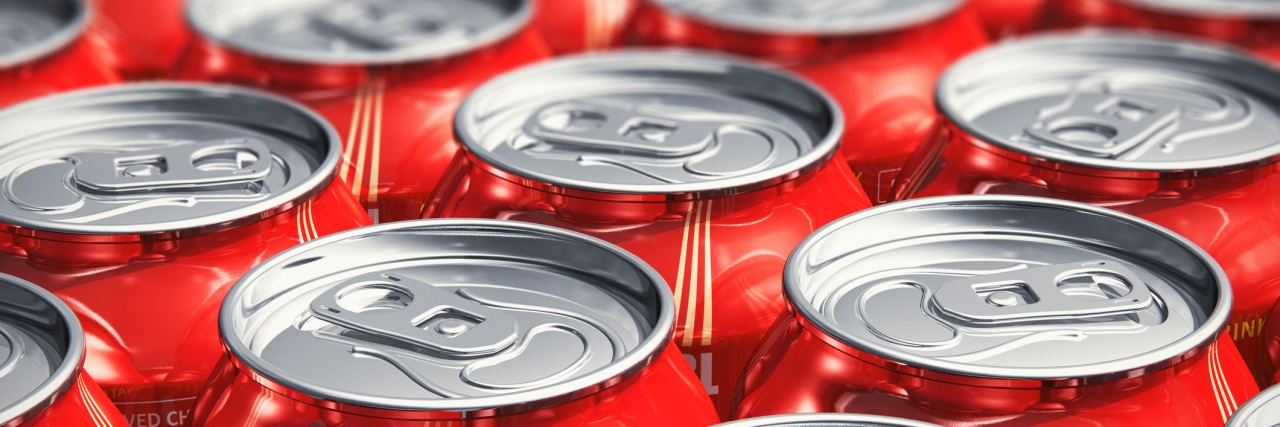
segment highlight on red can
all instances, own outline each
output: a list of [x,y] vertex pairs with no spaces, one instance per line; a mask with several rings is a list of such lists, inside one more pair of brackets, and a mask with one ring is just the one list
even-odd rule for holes
[[336,234],[295,247],[259,265],[240,280],[223,303],[219,324],[228,353],[200,398],[194,417],[194,427],[239,427],[322,424],[403,426],[450,425],[574,426],[601,423],[629,426],[704,426],[718,421],[706,394],[670,344],[674,315],[670,292],[660,275],[632,254],[606,242],[566,230],[514,221],[476,220],[421,220],[378,225]]
[[121,77],[110,68],[106,56],[92,45],[90,23],[93,14],[85,0],[50,0],[46,1],[0,1],[0,32],[4,33],[0,51],[0,108],[27,100],[70,90],[119,82]]
[[784,306],[778,282],[786,256],[799,241],[825,223],[871,205],[838,153],[843,125],[839,107],[820,90],[782,70],[720,56],[685,52],[622,52],[566,58],[517,71],[494,80],[473,92],[458,111],[456,129],[466,151],[426,210],[426,217],[481,217],[531,222],[574,230],[617,244],[652,265],[666,280],[676,297],[676,343],[724,417],[738,376],[759,339]]
[[100,44],[108,51],[108,62],[129,81],[153,81],[163,79],[176,64],[183,51],[190,42],[192,35],[184,16],[185,0],[91,0],[98,14],[94,25],[101,40]]
[[215,324],[221,296],[250,267],[282,250],[322,235],[371,223],[346,190],[334,180],[340,147],[334,130],[312,111],[276,96],[222,86],[181,84],[137,84],[76,91],[36,100],[0,111],[0,173],[5,183],[0,200],[0,270],[38,284],[62,298],[79,317],[86,334],[86,369],[133,424],[184,425],[191,405],[222,354]]
[[457,150],[452,131],[452,114],[467,93],[487,80],[512,69],[550,57],[532,21],[533,0],[311,1],[195,0],[187,2],[187,16],[197,36],[172,76],[178,79],[227,83],[264,89],[284,95],[312,107],[342,132],[340,178],[376,221],[384,222],[419,218],[425,195],[434,190]]
[[85,337],[79,323],[69,307],[55,296],[31,283],[6,274],[0,274],[0,427],[62,427],[73,426],[124,427],[129,425],[82,368],[85,354]]
[[983,424],[1022,425],[1214,425],[1226,422],[1232,411],[1258,391],[1224,330],[1231,308],[1231,289],[1220,266],[1195,244],[1158,225],[1122,213],[1078,203],[1022,196],[951,196],[892,203],[853,214],[822,229],[803,242],[789,258],[783,284],[791,310],[776,323],[743,377],[734,407],[734,418],[812,411],[876,414],[956,426]]
[[639,0],[535,0],[536,7],[535,24],[551,51],[557,55],[604,50],[621,46],[627,43],[627,30],[639,3]]
[[1280,124],[1280,71],[1239,52],[1177,38],[1106,32],[1050,35],[1015,41],[972,56],[956,64],[938,83],[938,105],[946,121],[918,152],[900,177],[895,199],[958,194],[1017,194],[1058,198],[1097,205],[1136,215],[1171,229],[1201,246],[1223,265],[1237,297],[1227,331],[1263,386],[1268,383],[1256,362],[1266,314],[1280,294],[1280,283],[1271,279],[1280,271],[1280,232],[1269,225],[1280,220],[1274,209],[1278,144],[1273,132]]
[[765,60],[785,67],[816,83],[838,101],[845,116],[843,155],[874,204],[886,203],[894,179],[913,149],[926,136],[936,119],[932,96],[935,80],[951,63],[987,44],[988,39],[976,15],[960,0],[830,1],[644,0],[637,15],[634,31],[641,44],[652,46],[677,46],[718,51]]
[[1280,6],[1272,2],[1260,1],[1196,0],[1047,0],[1042,20],[1042,28],[1056,29],[1090,27],[1117,28],[1167,33],[1176,33],[1234,45],[1251,51],[1273,62],[1280,61]]
[[816,426],[827,427],[942,427],[933,424],[898,418],[869,415],[862,415],[831,413],[815,413],[809,414],[778,415],[752,418],[720,424],[716,427],[812,427]]

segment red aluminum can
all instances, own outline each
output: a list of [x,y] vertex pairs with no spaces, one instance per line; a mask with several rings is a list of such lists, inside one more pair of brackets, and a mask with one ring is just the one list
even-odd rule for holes
[[111,53],[109,62],[130,81],[149,81],[163,79],[175,65],[192,37],[184,18],[184,0],[88,0],[95,3],[100,14],[95,24],[99,28],[103,44]]
[[926,135],[936,118],[932,95],[936,79],[952,62],[988,43],[980,21],[961,0],[828,1],[753,1],[723,0],[691,2],[682,0],[647,0],[637,14],[634,32],[643,44],[690,47],[725,52],[766,60],[787,68],[815,82],[834,97],[844,111],[846,125],[842,153],[874,204],[887,201],[893,180],[912,151]]
[[1028,39],[980,53],[956,65],[939,82],[939,107],[948,121],[920,151],[901,176],[897,199],[956,194],[1020,194],[1065,199],[1106,207],[1147,219],[1177,232],[1204,248],[1224,267],[1237,298],[1226,330],[1262,385],[1266,383],[1255,363],[1267,312],[1280,294],[1280,232],[1271,225],[1280,222],[1274,207],[1279,145],[1270,133],[1280,122],[1280,72],[1245,55],[1183,40],[1120,34],[1050,36]]
[[476,90],[460,108],[455,125],[466,152],[427,211],[427,216],[496,218],[532,222],[573,230],[617,244],[652,265],[672,287],[676,303],[675,342],[724,416],[732,390],[755,345],[784,306],[777,282],[787,253],[808,234],[827,222],[871,205],[838,154],[842,123],[838,106],[820,90],[784,72],[727,58],[687,53],[626,52],[567,58],[505,75]]
[[1186,239],[1152,223],[1103,208],[1052,199],[1015,196],[951,196],[898,202],[860,212],[828,225],[803,242],[789,258],[783,281],[790,309],[764,339],[738,389],[733,412],[736,418],[810,411],[878,414],[930,422],[947,426],[1220,425],[1258,389],[1225,332],[1232,296],[1225,274],[1213,259]]
[[7,1],[0,4],[0,107],[43,96],[75,89],[120,82],[120,78],[111,68],[101,49],[95,48],[88,28],[92,13],[83,0],[51,0],[47,1]]
[[425,195],[433,191],[458,148],[452,137],[452,114],[467,93],[484,81],[509,70],[550,56],[531,22],[533,8],[529,0],[324,1],[308,2],[294,9],[292,3],[245,0],[189,0],[187,17],[200,37],[187,52],[175,77],[181,79],[230,83],[266,89],[287,96],[314,108],[340,131],[343,138],[342,161],[338,174],[376,222],[420,218]]
[[52,294],[26,281],[0,273],[0,427],[124,427],[128,424],[95,383],[84,371],[85,337],[79,323],[69,307]]
[[1048,0],[971,0],[973,7],[985,26],[989,35],[994,39],[1005,38],[1033,32],[1039,28],[1044,13],[1043,11]]
[[720,424],[715,427],[811,427],[815,426],[828,427],[941,427],[934,424],[925,423],[898,418],[867,415],[860,415],[829,413],[814,413],[810,414],[781,415],[752,418]]
[[0,174],[6,178],[0,210],[0,270],[39,284],[62,298],[79,317],[85,330],[87,354],[86,369],[134,425],[185,425],[186,413],[222,354],[215,324],[220,299],[240,275],[277,252],[325,234],[368,224],[369,220],[334,174],[338,161],[338,139],[333,129],[312,111],[274,96],[220,86],[145,84],[75,91],[15,106],[0,113]]
[[514,221],[476,220],[424,220],[385,224],[348,231],[303,244],[264,262],[242,278],[227,296],[218,321],[228,354],[196,405],[195,427],[378,426],[706,426],[718,420],[706,394],[671,343],[674,314],[672,298],[661,276],[634,255],[606,242],[566,230]]
[[536,0],[537,6],[535,24],[551,51],[557,55],[602,50],[615,47],[625,43],[626,29],[638,5],[638,0]]
[[1105,27],[1177,33],[1209,39],[1245,48],[1273,62],[1280,61],[1280,6],[1271,2],[1215,0],[1048,0],[1042,20],[1042,27],[1049,28]]

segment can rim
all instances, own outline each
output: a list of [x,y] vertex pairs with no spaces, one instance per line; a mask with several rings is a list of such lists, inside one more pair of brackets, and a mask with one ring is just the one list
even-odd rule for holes
[[[929,197],[889,203],[861,211],[832,222],[816,231],[799,244],[789,256],[783,272],[784,295],[789,305],[795,308],[803,318],[824,333],[860,351],[898,363],[961,376],[1007,379],[1048,380],[1070,380],[1088,383],[1114,381],[1116,373],[1133,372],[1140,374],[1157,371],[1180,363],[1184,355],[1196,353],[1213,344],[1229,319],[1233,295],[1224,270],[1208,253],[1189,240],[1164,227],[1138,217],[1107,209],[1081,203],[1032,196],[960,195]],[[885,348],[845,332],[831,320],[817,311],[808,301],[800,288],[799,270],[803,268],[800,264],[804,254],[832,233],[845,226],[875,216],[934,205],[967,204],[1033,206],[1077,211],[1127,222],[1163,236],[1184,248],[1203,262],[1219,285],[1213,310],[1198,328],[1175,342],[1150,352],[1122,359],[1082,366],[1051,368],[1020,368],[983,366],[944,361]]]
[[1280,143],[1246,153],[1212,159],[1175,162],[1163,162],[1119,161],[1081,156],[1059,155],[1049,151],[1036,152],[1020,145],[1007,143],[1000,136],[982,129],[965,120],[960,119],[960,113],[955,107],[955,99],[944,89],[954,82],[965,69],[1012,53],[1043,49],[1075,40],[1092,40],[1113,39],[1144,45],[1156,45],[1177,48],[1179,52],[1192,52],[1199,57],[1216,59],[1232,68],[1249,67],[1267,70],[1280,77],[1280,70],[1235,47],[1219,43],[1166,33],[1139,33],[1130,31],[1088,29],[1081,31],[1052,32],[1018,39],[983,49],[952,64],[939,78],[934,91],[936,108],[950,122],[966,133],[994,145],[1032,158],[1080,166],[1111,170],[1169,172],[1201,171],[1219,173],[1253,167],[1273,162],[1280,158]]
[[84,97],[125,93],[141,90],[152,91],[195,91],[227,97],[242,97],[271,103],[292,111],[316,126],[327,140],[328,152],[311,175],[292,188],[259,202],[233,210],[197,218],[140,225],[90,225],[43,221],[0,214],[0,222],[20,227],[59,233],[93,235],[148,235],[163,234],[166,238],[183,237],[214,232],[250,223],[273,216],[320,193],[334,178],[341,154],[341,139],[331,124],[317,113],[301,104],[264,91],[220,84],[192,83],[132,83],[78,90],[44,97],[18,104],[0,111],[0,120],[67,103],[72,103]]
[[79,377],[85,354],[85,341],[82,327],[73,311],[60,299],[50,292],[30,282],[5,273],[0,273],[0,281],[27,291],[43,300],[62,318],[68,331],[68,344],[66,353],[61,364],[42,385],[15,404],[7,408],[0,408],[0,426],[6,427],[19,425],[34,418],[58,401],[72,387]]
[[1236,410],[1227,421],[1225,427],[1251,427],[1248,423],[1248,418],[1256,412],[1275,400],[1280,397],[1280,385],[1273,385],[1252,397],[1243,405]]
[[826,413],[778,415],[759,417],[755,417],[719,424],[715,427],[768,427],[827,422],[842,423],[876,424],[886,427],[942,427],[940,425],[919,421],[892,417],[861,414]]
[[751,19],[733,19],[728,17],[673,8],[670,3],[677,3],[685,0],[644,0],[662,9],[664,13],[686,17],[699,22],[726,29],[756,33],[792,36],[859,36],[900,30],[941,18],[958,10],[965,3],[960,0],[952,0],[947,4],[924,10],[913,16],[907,16],[896,19],[888,19],[871,22],[864,22],[857,26],[786,24],[775,23],[771,24]]
[[1160,11],[1187,14],[1207,15],[1215,18],[1228,17],[1242,17],[1275,19],[1280,17],[1280,5],[1262,2],[1246,2],[1238,3],[1216,2],[1207,2],[1203,0],[1182,1],[1176,0],[1119,0],[1120,2]]
[[192,0],[187,2],[184,12],[184,18],[188,26],[201,36],[206,39],[255,56],[274,60],[306,64],[337,65],[390,65],[437,60],[472,52],[508,39],[529,27],[533,14],[532,0],[517,0],[520,4],[517,10],[501,23],[481,33],[470,43],[450,48],[427,52],[402,52],[396,55],[374,54],[355,54],[348,58],[339,58],[318,54],[306,54],[290,49],[275,49],[262,44],[241,43],[235,39],[216,35],[209,22],[197,16],[196,7],[204,2],[213,0]]
[[72,44],[86,29],[94,13],[84,0],[68,0],[76,6],[75,16],[70,22],[54,34],[42,41],[17,51],[12,54],[0,56],[0,68],[9,68],[47,56]]
[[[673,298],[669,287],[656,270],[637,256],[613,244],[585,234],[549,226],[516,221],[485,219],[423,219],[368,226],[332,234],[283,251],[261,263],[240,278],[227,294],[220,308],[218,323],[220,336],[232,356],[268,380],[318,399],[357,406],[409,411],[489,411],[501,414],[516,413],[553,406],[584,397],[614,386],[635,375],[648,366],[666,349],[674,332]],[[378,399],[376,406],[371,406],[369,398],[359,398],[354,394],[312,384],[296,376],[280,371],[255,354],[236,335],[232,313],[246,289],[264,273],[289,260],[291,256],[304,253],[314,247],[371,234],[404,229],[473,226],[550,234],[595,246],[611,253],[635,267],[639,273],[652,281],[661,307],[651,334],[640,342],[630,353],[598,370],[557,384],[498,396],[440,399]]]
[[[472,154],[488,166],[519,177],[554,186],[577,190],[606,193],[644,195],[682,195],[694,198],[718,197],[754,191],[789,181],[814,170],[829,160],[839,151],[846,124],[843,110],[830,94],[809,80],[779,67],[758,61],[717,52],[683,49],[655,48],[617,50],[601,53],[586,53],[563,56],[552,61],[528,65],[490,80],[471,92],[454,113],[453,133],[461,148]],[[813,146],[813,150],[781,165],[730,178],[692,183],[647,185],[621,184],[604,184],[558,177],[527,168],[513,167],[485,150],[472,150],[481,143],[463,130],[468,127],[463,116],[479,98],[502,87],[529,77],[585,65],[617,62],[631,56],[640,57],[662,56],[689,60],[714,60],[780,78],[807,92],[821,102],[832,116],[830,128],[825,136]]]

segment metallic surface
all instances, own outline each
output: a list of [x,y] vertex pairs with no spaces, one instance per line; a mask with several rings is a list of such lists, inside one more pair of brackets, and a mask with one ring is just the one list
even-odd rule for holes
[[53,0],[49,1],[5,0],[0,2],[0,68],[10,67],[52,54],[74,42],[85,30],[90,14],[88,7],[82,0]]
[[317,399],[367,407],[423,411],[509,410],[516,412],[563,403],[582,396],[582,391],[624,380],[651,362],[668,345],[673,316],[670,293],[657,273],[634,256],[604,242],[568,231],[524,223],[483,220],[439,220],[381,225],[338,234],[284,252],[251,271],[228,294],[219,323],[233,356],[267,379]]
[[1262,162],[1280,153],[1280,147],[1270,135],[1280,128],[1276,87],[1280,82],[1280,74],[1265,64],[1235,52],[1176,39],[1105,33],[1064,36],[1044,36],[994,48],[966,58],[947,71],[938,84],[939,109],[952,121],[967,132],[1011,150],[1049,160],[1109,169],[1167,171],[1220,168]]
[[811,414],[781,415],[752,418],[719,424],[716,426],[729,427],[877,427],[940,427],[934,424],[919,422],[905,419],[868,415],[858,415],[825,413]]
[[1237,410],[1226,424],[1226,427],[1271,427],[1280,424],[1280,401],[1276,401],[1280,394],[1280,387],[1273,386],[1255,396]]
[[1178,12],[1192,15],[1211,16],[1220,15],[1280,18],[1280,5],[1273,1],[1263,0],[1120,0],[1120,1],[1150,8]]
[[929,21],[951,13],[964,2],[957,0],[772,0],[650,0],[662,5],[673,13],[690,15],[717,25],[744,30],[784,34],[797,34],[850,35],[872,33],[896,29]]
[[33,418],[58,400],[77,380],[84,355],[84,335],[76,318],[69,307],[50,293],[30,283],[8,275],[0,275],[0,356],[0,410],[0,425],[6,426]]
[[245,0],[196,0],[188,4],[188,20],[195,29],[206,37],[257,55],[274,59],[317,64],[389,64],[438,59],[466,52],[507,38],[525,27],[532,13],[530,0],[300,0],[268,2]]
[[683,53],[630,52],[577,57],[509,73],[479,88],[463,103],[456,117],[457,134],[468,150],[486,163],[522,177],[557,186],[594,191],[635,194],[730,194],[760,188],[817,167],[837,150],[843,124],[838,106],[821,91],[791,76],[752,64],[718,57]]
[[63,233],[102,234],[134,234],[196,230],[207,232],[257,219],[259,214],[309,198],[332,180],[340,148],[337,135],[312,112],[283,99],[227,87],[184,85],[136,85],[77,92],[35,101],[0,112],[0,168],[5,202],[0,204],[0,221],[13,225]]

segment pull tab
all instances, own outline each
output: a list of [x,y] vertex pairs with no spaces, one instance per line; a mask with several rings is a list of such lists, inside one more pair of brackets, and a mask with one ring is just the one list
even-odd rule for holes
[[316,317],[350,329],[453,355],[468,356],[482,356],[497,353],[514,343],[517,339],[518,325],[512,316],[440,289],[430,284],[390,274],[370,273],[350,279],[332,288],[316,298],[311,304],[311,311]]
[[716,130],[727,123],[701,122],[684,122],[668,119],[644,116],[630,110],[581,102],[564,102],[545,106],[530,118],[523,127],[527,135],[550,142],[576,146],[596,152],[604,150],[620,150],[642,155],[661,157],[678,157],[694,155],[703,152],[713,143]]
[[1153,298],[1149,288],[1129,269],[1113,261],[1087,261],[1046,266],[982,276],[975,276],[951,281],[943,285],[933,294],[932,301],[936,307],[947,314],[972,322],[996,324],[1040,320],[1056,320],[1135,313],[1152,306]]
[[20,360],[25,356],[25,347],[24,343],[20,338],[16,336],[2,324],[0,324],[0,338],[6,341],[9,347],[7,356],[0,363],[0,378],[5,376],[15,369]]
[[263,142],[253,139],[233,139],[189,143],[139,152],[121,153],[83,153],[74,155],[79,161],[73,174],[73,182],[80,188],[101,193],[123,193],[198,187],[215,187],[260,181],[270,175],[273,162],[269,148]]

